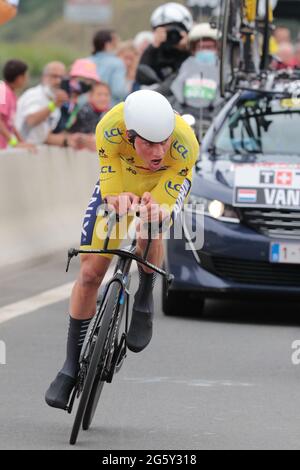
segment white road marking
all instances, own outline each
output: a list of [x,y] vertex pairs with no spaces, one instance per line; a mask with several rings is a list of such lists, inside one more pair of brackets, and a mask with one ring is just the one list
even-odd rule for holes
[[[25,315],[30,314],[41,309],[59,302],[66,300],[70,297],[72,289],[74,285],[74,280],[73,282],[65,284],[53,289],[51,289],[39,294],[23,300],[0,308],[0,325],[6,322]],[[105,277],[104,282],[110,277],[112,276],[114,270],[114,266],[111,266],[108,271]],[[134,266],[131,271],[132,273],[138,270]]]
[[44,292],[35,296],[26,299],[6,306],[0,308],[0,324],[16,318],[22,316],[29,314],[47,306],[60,302],[69,298],[74,282],[72,282]]
[[193,379],[189,380],[181,379],[174,377],[154,377],[144,378],[124,378],[123,380],[140,384],[161,383],[176,384],[180,384],[195,387],[215,387],[219,386],[224,387],[251,387],[255,384],[248,383],[229,381],[231,380],[216,380],[218,381],[199,379],[201,380]]

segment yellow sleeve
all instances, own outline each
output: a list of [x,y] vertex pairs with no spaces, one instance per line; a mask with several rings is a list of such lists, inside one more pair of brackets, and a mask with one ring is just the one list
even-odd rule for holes
[[102,197],[104,198],[109,195],[117,195],[123,192],[123,178],[121,161],[119,155],[119,148],[118,139],[122,138],[122,131],[117,127],[113,127],[114,109],[106,115],[99,123],[96,130],[96,142],[100,165],[100,189]]
[[180,212],[185,201],[189,193],[191,188],[192,176],[192,169],[187,173],[189,174],[181,175],[173,168],[166,171],[158,182],[157,186],[153,189],[151,193],[154,200],[160,205],[164,205],[164,207],[170,214],[174,211],[176,212]]

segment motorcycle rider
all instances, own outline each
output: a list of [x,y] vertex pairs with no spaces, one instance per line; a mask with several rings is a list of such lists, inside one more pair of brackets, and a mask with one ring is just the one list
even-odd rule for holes
[[189,35],[190,47],[192,54],[199,62],[212,65],[217,63],[218,44],[219,34],[218,30],[214,28],[208,23],[201,23],[194,26]]
[[151,68],[157,76],[159,81],[163,82],[170,77],[174,77],[182,64],[190,55],[189,47],[188,34],[192,28],[193,24],[193,19],[191,14],[187,8],[180,4],[171,2],[158,7],[153,13],[151,19],[151,24],[154,34],[154,42],[145,51],[141,58],[137,74],[137,82],[141,85],[149,85],[149,83],[144,77],[140,67],[145,65]]

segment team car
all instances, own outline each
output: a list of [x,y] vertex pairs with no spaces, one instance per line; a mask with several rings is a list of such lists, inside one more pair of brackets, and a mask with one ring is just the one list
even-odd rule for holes
[[[259,296],[277,296],[300,297],[300,84],[299,80],[284,80],[283,75],[280,80],[274,78],[264,90],[259,87],[238,90],[225,105],[213,122],[202,144],[201,157],[196,164],[189,203],[183,215],[183,222],[185,238],[173,237],[166,243],[166,268],[176,276],[171,287],[165,285],[163,291],[163,310],[168,315],[195,313],[200,314],[203,310],[205,298],[221,296],[234,297]],[[203,232],[203,244],[195,246],[190,228],[203,207],[203,225],[198,220],[198,233]]]

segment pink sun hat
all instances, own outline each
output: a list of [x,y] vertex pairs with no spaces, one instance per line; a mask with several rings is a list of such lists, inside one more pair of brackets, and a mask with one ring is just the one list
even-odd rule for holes
[[79,59],[74,62],[74,63],[71,68],[70,75],[71,78],[75,77],[79,77],[93,80],[96,82],[100,82],[100,78],[97,72],[97,69],[96,64],[87,59]]

